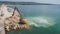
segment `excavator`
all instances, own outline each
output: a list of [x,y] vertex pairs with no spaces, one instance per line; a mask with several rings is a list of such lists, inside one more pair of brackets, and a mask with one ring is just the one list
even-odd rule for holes
[[[29,24],[27,19],[24,18],[22,12],[21,14],[21,10],[20,12],[16,6],[15,5],[14,9],[10,8],[10,7],[3,5],[5,6],[0,7],[0,23],[3,23],[2,27],[3,26],[5,26],[0,29],[4,30],[2,28],[6,29],[5,30],[5,32],[6,32],[19,29],[28,29],[29,28]],[[5,13],[5,14],[4,15],[4,13]],[[17,13],[18,13],[18,14],[17,15]],[[3,32],[3,31],[2,30],[2,32]]]

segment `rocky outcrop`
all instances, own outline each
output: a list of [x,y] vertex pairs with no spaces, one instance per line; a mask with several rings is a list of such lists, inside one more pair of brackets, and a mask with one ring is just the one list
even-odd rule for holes
[[[27,19],[22,18],[22,15],[20,11],[19,13],[19,11],[16,7],[13,9],[9,7],[6,6],[8,5],[2,5],[0,9],[0,20],[2,20],[1,24],[2,23],[3,23],[6,31],[14,30],[19,29],[25,29],[26,28],[27,29],[29,27]],[[2,14],[3,14],[3,15],[2,16]]]

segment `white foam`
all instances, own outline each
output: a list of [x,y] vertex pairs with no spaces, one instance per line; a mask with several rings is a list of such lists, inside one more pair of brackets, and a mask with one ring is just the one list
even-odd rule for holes
[[46,27],[53,26],[55,24],[57,23],[55,23],[53,18],[48,18],[50,17],[46,18],[48,17],[28,17],[29,23],[29,24],[34,26],[37,27]]

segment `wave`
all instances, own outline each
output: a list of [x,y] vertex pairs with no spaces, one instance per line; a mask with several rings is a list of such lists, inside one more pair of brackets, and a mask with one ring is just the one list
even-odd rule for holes
[[46,27],[53,26],[55,23],[56,25],[55,21],[56,20],[50,17],[46,17],[40,16],[38,17],[27,17],[27,18],[29,21],[29,25],[37,27]]

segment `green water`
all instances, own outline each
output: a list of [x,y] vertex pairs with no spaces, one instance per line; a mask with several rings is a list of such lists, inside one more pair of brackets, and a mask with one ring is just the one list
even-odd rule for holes
[[8,34],[60,34],[60,5],[17,5],[18,8],[22,10],[21,11],[26,19],[28,19],[30,26],[31,24],[30,29],[18,30],[16,30],[8,32]]

